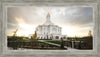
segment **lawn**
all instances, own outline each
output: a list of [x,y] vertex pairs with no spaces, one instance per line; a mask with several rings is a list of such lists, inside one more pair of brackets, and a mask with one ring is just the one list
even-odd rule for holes
[[45,41],[57,44],[58,44],[62,43],[60,41],[52,40],[47,40]]
[[[33,40],[27,39],[18,39],[19,42],[31,42]],[[38,41],[38,43],[45,44],[49,44],[47,43],[43,43],[45,42]]]
[[47,43],[43,43],[45,42],[38,41],[38,43],[45,44],[49,44]]
[[30,40],[28,39],[18,39],[19,42],[30,42]]

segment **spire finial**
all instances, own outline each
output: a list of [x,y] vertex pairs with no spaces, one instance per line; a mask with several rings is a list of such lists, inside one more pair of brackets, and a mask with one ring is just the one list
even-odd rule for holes
[[50,13],[48,11],[48,15],[50,15]]
[[50,16],[50,13],[48,12],[47,16]]
[[50,13],[48,11],[47,18],[48,19],[50,19]]

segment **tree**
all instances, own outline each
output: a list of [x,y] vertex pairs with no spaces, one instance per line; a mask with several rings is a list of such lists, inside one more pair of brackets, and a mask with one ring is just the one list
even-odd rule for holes
[[33,48],[33,43],[36,47],[38,44],[38,42],[36,30],[34,34],[31,38],[32,46]]
[[63,49],[64,49],[64,42],[62,37],[61,40],[61,44],[60,48]]
[[91,30],[90,29],[88,35],[91,39],[92,35]]
[[79,49],[81,49],[81,40],[79,43]]
[[15,49],[17,49],[18,45],[17,47],[17,42],[16,41],[18,40],[16,36],[16,34],[18,30],[18,27],[14,32],[13,36],[12,41],[14,41],[12,44],[12,48]]
[[18,26],[17,28],[14,32],[13,37],[15,37],[17,32],[18,32],[18,28],[19,28]]
[[33,41],[33,39],[37,39],[37,35],[36,30],[35,32],[31,38]]

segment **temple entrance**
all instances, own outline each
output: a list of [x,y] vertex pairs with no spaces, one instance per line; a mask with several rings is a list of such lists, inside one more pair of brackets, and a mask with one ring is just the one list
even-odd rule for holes
[[56,36],[56,39],[59,39],[59,36]]

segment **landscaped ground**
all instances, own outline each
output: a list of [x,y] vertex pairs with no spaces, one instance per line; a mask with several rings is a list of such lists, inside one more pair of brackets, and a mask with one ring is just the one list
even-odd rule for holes
[[56,40],[44,40],[47,42],[58,44],[62,43],[61,42]]

